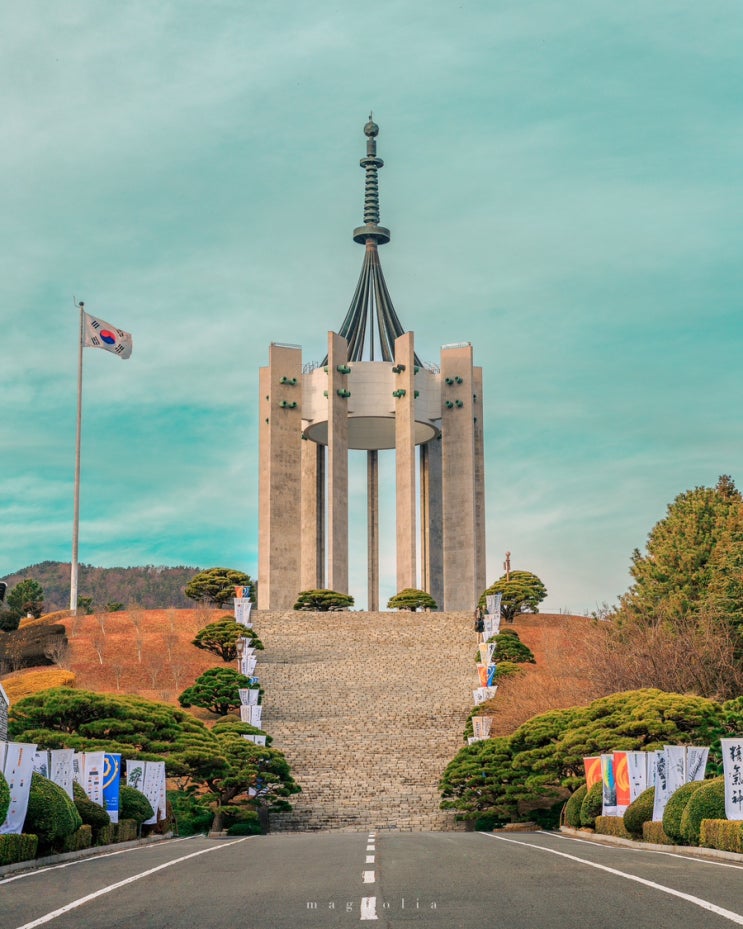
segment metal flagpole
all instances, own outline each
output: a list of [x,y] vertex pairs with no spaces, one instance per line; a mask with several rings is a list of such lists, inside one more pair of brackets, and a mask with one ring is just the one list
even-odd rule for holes
[[77,415],[74,486],[72,554],[71,565],[70,592],[70,611],[73,615],[77,615],[78,586],[78,552],[79,518],[80,474],[81,440],[82,406],[83,339],[84,329],[83,320],[84,304],[82,300],[78,305],[80,310],[80,323],[78,357]]

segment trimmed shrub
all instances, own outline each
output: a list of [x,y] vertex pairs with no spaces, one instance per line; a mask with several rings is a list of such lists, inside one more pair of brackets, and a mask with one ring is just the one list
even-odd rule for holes
[[580,809],[580,823],[582,827],[594,828],[596,818],[602,814],[603,798],[603,783],[600,781],[592,785],[583,798]]
[[294,610],[312,611],[317,612],[346,610],[354,605],[354,598],[350,595],[327,589],[313,589],[300,592],[294,605]]
[[12,864],[34,859],[36,855],[38,846],[38,836],[29,834],[2,834],[0,838],[0,865]]
[[584,783],[570,796],[565,805],[564,821],[567,826],[577,829],[581,827],[580,813],[582,804],[587,792],[587,787]]
[[119,817],[120,821],[130,820],[134,821],[137,827],[141,826],[145,821],[151,818],[154,814],[151,804],[145,795],[132,787],[122,786],[120,790]]
[[495,643],[494,658],[495,662],[504,661],[509,661],[517,663],[537,663],[531,649],[518,639],[506,633],[500,633],[488,640]]
[[597,834],[616,836],[627,839],[632,839],[633,837],[627,830],[624,824],[623,817],[619,816],[598,816],[595,821],[595,830]]
[[59,841],[72,834],[82,825],[82,821],[72,801],[63,789],[53,782],[33,772],[31,784],[28,807],[24,824],[24,831],[38,836],[40,849],[45,852]]
[[640,838],[643,834],[643,823],[652,821],[655,787],[650,787],[641,793],[627,808],[624,813],[623,819],[625,828],[633,837]]
[[59,851],[64,852],[71,852],[89,848],[92,846],[93,831],[90,825],[84,824],[75,832],[61,840],[59,847]]
[[737,853],[743,853],[743,822],[717,819],[706,819],[701,821],[700,830],[700,846],[710,848]]
[[114,824],[114,841],[117,843],[132,841],[138,839],[138,823],[132,819],[121,819],[118,823]]
[[93,843],[96,847],[114,844],[115,840],[115,824],[108,822],[110,823],[95,830],[93,838]]
[[263,831],[258,814],[251,811],[252,812],[243,813],[238,820],[229,826],[226,831],[228,836],[235,836],[258,835],[263,833]]
[[432,610],[437,610],[437,603],[428,593],[420,589],[409,588],[405,588],[389,599],[387,605],[388,609],[393,609],[414,611],[427,609]]
[[533,822],[543,830],[553,830],[559,828],[560,818],[565,799],[561,799],[550,807],[532,809],[529,813],[529,820]]
[[702,785],[704,781],[692,781],[677,789],[668,799],[662,819],[663,830],[667,837],[675,843],[682,843],[683,839],[680,827],[682,814],[690,798]]
[[10,791],[7,781],[0,771],[0,823],[4,822],[10,803]]
[[84,825],[89,825],[96,832],[111,822],[110,816],[105,809],[88,798],[80,783],[73,782],[73,802],[81,818]]
[[502,661],[497,664],[495,675],[496,680],[510,676],[524,673],[524,669],[520,664],[510,661]]
[[208,832],[215,815],[205,803],[188,791],[168,791],[168,798],[171,803],[176,825],[175,831],[180,836],[186,836]]
[[648,821],[643,824],[642,841],[652,844],[667,845],[672,845],[677,844],[665,833],[661,822]]
[[484,812],[472,821],[474,830],[477,831],[489,832],[504,825],[504,819],[495,812]]
[[686,844],[695,846],[699,845],[701,821],[705,819],[726,819],[725,806],[724,781],[722,777],[702,782],[702,786],[691,796],[682,814],[680,827],[681,837]]

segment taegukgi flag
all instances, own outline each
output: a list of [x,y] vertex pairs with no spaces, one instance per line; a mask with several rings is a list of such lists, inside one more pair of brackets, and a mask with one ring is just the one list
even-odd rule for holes
[[83,311],[83,325],[84,335],[83,346],[88,347],[100,348],[114,353],[123,359],[129,358],[132,352],[133,342],[131,334]]

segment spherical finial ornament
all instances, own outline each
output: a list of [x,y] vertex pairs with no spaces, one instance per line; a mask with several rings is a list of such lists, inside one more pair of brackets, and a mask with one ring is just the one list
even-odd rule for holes
[[369,121],[367,123],[364,127],[364,133],[369,137],[375,137],[378,135],[379,129],[378,125],[372,120],[372,114],[370,113]]

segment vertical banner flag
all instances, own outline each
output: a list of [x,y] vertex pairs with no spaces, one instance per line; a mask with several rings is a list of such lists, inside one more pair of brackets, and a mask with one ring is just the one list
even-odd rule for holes
[[254,735],[243,734],[243,739],[250,741],[257,745],[262,746],[266,746],[266,735],[262,735],[252,734]]
[[83,787],[89,799],[100,806],[104,806],[103,793],[104,752],[86,752],[85,755]]
[[153,824],[157,822],[157,813],[161,788],[161,779],[164,780],[165,776],[164,762],[147,762],[145,767],[143,787],[139,789],[145,794],[154,812],[150,819],[146,820],[144,824]]
[[686,771],[686,759],[687,757],[686,746],[665,745],[664,748],[668,764],[667,764],[669,795],[673,793],[687,782]]
[[617,799],[613,763],[614,754],[602,754],[600,757],[601,761],[602,781],[603,785],[602,804],[602,815],[607,816],[617,816]]
[[[6,741],[7,737],[8,712],[10,705],[9,699],[1,683],[0,685],[0,742]],[[0,770],[2,763],[2,758],[0,758]],[[2,600],[1,595],[0,600]]]
[[614,778],[616,790],[616,815],[622,815],[631,802],[631,793],[627,752],[623,751],[613,752],[613,764]]
[[252,602],[250,598],[250,588],[247,586],[235,585],[234,609],[236,622],[250,628],[252,624],[250,620],[250,616],[252,607]]
[[496,664],[490,664],[487,668],[487,686],[489,687],[493,686],[495,681],[497,668]]
[[647,773],[648,763],[652,761],[654,764],[654,758],[649,753],[641,751],[628,751],[626,753],[630,791],[630,803],[634,801],[647,787]]
[[743,821],[743,739],[739,738],[720,740],[723,759],[723,764],[725,795],[725,808],[727,820]]
[[647,775],[646,788],[655,787],[656,785],[658,760],[663,751],[657,750],[647,752],[648,757],[647,762]]
[[240,688],[238,691],[242,705],[249,706],[258,704],[259,693],[259,689],[255,688]]
[[105,753],[104,760],[102,791],[104,809],[108,812],[112,823],[118,823],[119,817],[119,797],[121,762],[121,754]]
[[661,822],[666,804],[672,792],[669,788],[670,787],[668,758],[665,746],[664,749],[656,753],[655,775],[655,789],[653,813],[653,822]]
[[125,762],[125,770],[127,786],[131,787],[143,793],[143,787],[145,768],[146,762],[137,760],[127,759]]
[[45,778],[49,779],[49,752],[45,750],[38,750],[34,753],[33,764],[33,772],[38,774]]
[[74,751],[71,749],[57,749],[50,752],[51,759],[50,772],[50,777],[58,786],[62,787],[70,798],[73,799],[73,763]]
[[85,758],[84,753],[77,753],[73,753],[72,767],[73,781],[83,786],[84,774],[84,760]]
[[114,353],[123,359],[128,359],[132,352],[133,342],[131,334],[83,311],[84,347],[100,348]]
[[709,747],[686,746],[686,782],[697,781],[704,780],[709,751]]
[[477,668],[480,686],[484,687],[488,686],[488,670],[487,665],[477,664]]
[[5,820],[0,826],[0,834],[21,834],[27,810],[33,769],[33,761],[36,748],[36,743],[22,743],[6,742],[5,760],[3,773],[10,790],[10,803]]
[[473,732],[475,740],[479,741],[488,738],[490,734],[494,717],[490,716],[475,716],[472,718],[473,726]]
[[583,758],[586,780],[586,786],[588,791],[596,783],[600,782],[602,779],[601,760],[599,756],[593,756]]

